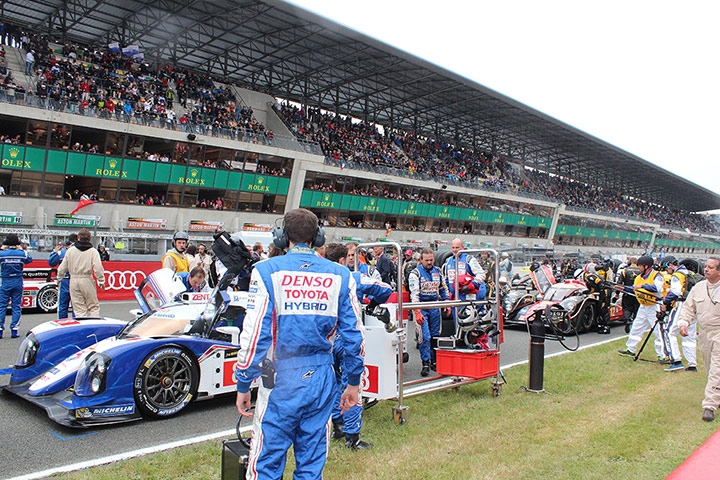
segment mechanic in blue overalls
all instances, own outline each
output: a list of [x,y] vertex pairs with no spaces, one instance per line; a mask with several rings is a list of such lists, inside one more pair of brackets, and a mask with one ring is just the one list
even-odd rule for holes
[[[343,365],[344,351],[342,340],[338,335],[335,340],[333,351],[335,362],[335,371],[338,388],[336,405],[332,411],[333,428],[332,439],[346,439],[345,447],[353,450],[371,448],[372,444],[360,440],[359,436],[362,425],[362,401],[343,413],[339,406],[341,394],[347,384],[347,376]],[[376,312],[376,307],[387,302],[393,292],[390,285],[374,279],[360,272],[352,271],[352,275],[356,282],[357,296],[360,303],[364,305],[365,299],[370,300],[364,310],[372,315]],[[341,265],[350,267],[347,263],[348,247],[340,243],[333,243],[326,246],[325,251],[325,258]],[[386,319],[389,323],[389,314]]]
[[174,275],[181,280],[186,288],[185,292],[202,292],[208,290],[205,271],[203,267],[198,265],[193,268],[190,272],[179,272]]
[[0,305],[2,322],[0,322],[0,339],[3,335],[8,302],[11,301],[11,308],[12,318],[10,326],[12,338],[18,338],[19,334],[17,330],[21,315],[23,287],[23,266],[32,262],[32,257],[22,248],[17,248],[22,244],[15,233],[9,233],[2,245],[4,247],[0,252],[0,275],[2,282],[0,285]]
[[296,463],[294,480],[315,480],[321,478],[326,459],[332,410],[336,401],[336,383],[332,350],[336,331],[342,337],[345,350],[344,364],[348,378],[348,386],[341,396],[341,407],[343,412],[358,403],[360,378],[364,368],[363,351],[364,334],[354,280],[348,269],[316,255],[312,249],[324,244],[324,233],[315,214],[305,209],[295,209],[284,216],[284,226],[275,230],[273,242],[279,249],[290,248],[286,255],[269,259],[255,264],[251,277],[247,312],[241,337],[236,372],[238,394],[236,404],[240,414],[249,418],[251,405],[250,384],[262,374],[263,380],[258,391],[255,409],[252,443],[248,461],[248,479],[278,479],[283,475],[288,448],[293,445]]
[[[69,288],[70,278],[70,274],[66,273],[65,277],[60,281],[58,304],[58,318],[61,319],[68,318],[69,306],[71,302]],[[73,245],[77,240],[77,234],[72,233],[68,238],[68,240],[65,245],[59,244],[50,255],[48,261],[49,266],[56,269],[61,263],[69,247]],[[75,318],[74,311],[71,316]]]
[[[424,248],[421,253],[421,262],[419,266],[410,272],[408,281],[411,303],[436,301],[440,299],[449,300],[450,295],[443,277],[439,269],[433,265],[434,259],[434,252],[428,248]],[[425,377],[429,375],[430,368],[434,366],[435,353],[431,346],[431,338],[440,335],[442,324],[442,316],[439,308],[414,310],[414,318],[416,323],[421,329],[421,338],[419,346],[422,363],[421,376]],[[449,308],[445,312],[449,315]]]
[[[446,283],[450,291],[451,295],[455,295],[455,280],[457,275],[459,279],[459,300],[484,300],[486,295],[486,287],[484,282],[486,274],[476,257],[463,253],[458,256],[457,263],[457,268],[458,272],[456,274],[455,255],[464,248],[461,238],[455,238],[451,244],[451,248],[452,256],[449,256],[443,267],[443,271]],[[455,315],[457,309],[453,309]],[[480,311],[485,310],[480,307]]]

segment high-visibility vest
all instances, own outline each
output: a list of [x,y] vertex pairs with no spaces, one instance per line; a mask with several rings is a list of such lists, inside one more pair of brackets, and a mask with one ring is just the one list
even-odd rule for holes
[[[660,300],[657,295],[651,292],[644,289],[640,289],[635,291],[638,301],[642,305],[647,306],[655,304]],[[648,278],[644,279],[642,275],[638,275],[635,279],[634,284],[635,286],[654,285],[654,281],[657,275],[661,275],[661,272],[655,272],[650,274]]]
[[166,257],[171,256],[175,260],[176,264],[176,268],[175,273],[189,272],[189,263],[187,259],[184,255],[180,256],[174,252],[170,251],[162,258],[162,264],[164,264]]

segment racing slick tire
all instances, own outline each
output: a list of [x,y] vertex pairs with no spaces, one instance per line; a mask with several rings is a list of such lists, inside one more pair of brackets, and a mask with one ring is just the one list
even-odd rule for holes
[[575,327],[578,332],[583,332],[587,331],[591,328],[595,321],[596,311],[596,305],[591,302],[586,302],[578,314],[575,321]]
[[37,307],[45,312],[57,312],[59,301],[59,291],[57,286],[53,285],[46,285],[39,290],[36,297]]
[[177,346],[166,346],[150,353],[141,363],[136,373],[133,384],[134,397],[139,410],[144,415],[156,418],[165,418],[175,415],[185,408],[196,396],[199,380],[199,368],[197,363],[187,351]]
[[435,256],[434,265],[441,269],[445,262],[452,256],[452,252],[450,251],[444,251],[439,253]]

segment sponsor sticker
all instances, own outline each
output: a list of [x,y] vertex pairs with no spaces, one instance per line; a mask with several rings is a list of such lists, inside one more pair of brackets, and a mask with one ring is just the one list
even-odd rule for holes
[[124,404],[126,405],[121,405],[102,407],[85,407],[76,410],[76,418],[90,418],[126,415],[134,413],[135,409],[135,404]]

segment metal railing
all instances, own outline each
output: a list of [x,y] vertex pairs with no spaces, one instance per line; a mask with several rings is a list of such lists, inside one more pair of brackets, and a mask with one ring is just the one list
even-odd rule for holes
[[162,129],[203,135],[231,140],[275,147],[319,155],[322,155],[322,150],[317,143],[286,136],[269,134],[265,131],[255,131],[236,126],[215,125],[208,121],[202,122],[191,122],[181,123],[177,118],[173,120],[147,115],[142,110],[134,110],[130,113],[124,112],[122,103],[117,103],[112,112],[104,108],[85,105],[77,101],[58,100],[48,97],[0,87],[0,102],[51,111],[126,123]]

